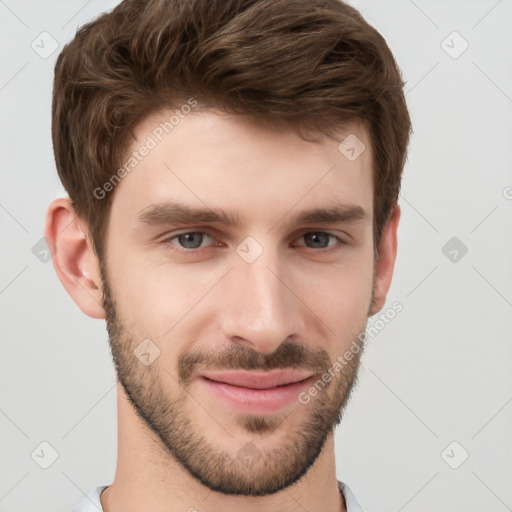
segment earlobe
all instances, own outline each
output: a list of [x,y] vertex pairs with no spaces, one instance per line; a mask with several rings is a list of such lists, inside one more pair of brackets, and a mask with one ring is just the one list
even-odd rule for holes
[[370,310],[370,316],[374,315],[382,309],[385,303],[387,294],[390,288],[397,252],[397,231],[401,212],[398,203],[394,208],[383,230],[380,245],[379,256],[375,263],[374,292],[373,299]]
[[86,315],[99,319],[104,319],[105,315],[102,303],[102,286],[97,257],[93,249],[92,243],[82,227],[84,224],[77,216],[69,198],[59,198],[49,205],[46,216],[45,231],[45,237],[53,243],[55,249],[52,259],[59,280],[75,302]]

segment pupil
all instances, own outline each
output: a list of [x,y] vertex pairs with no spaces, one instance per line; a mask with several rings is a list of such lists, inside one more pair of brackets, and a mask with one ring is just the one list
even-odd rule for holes
[[[191,249],[200,247],[202,240],[202,234],[200,233],[187,233],[179,236],[179,240],[181,245],[185,248],[187,248]],[[194,243],[194,237],[198,237]]]
[[328,246],[329,236],[327,233],[309,233],[305,235],[305,240],[308,241],[308,240],[313,243],[313,247],[318,247],[318,244],[320,244],[322,249]]

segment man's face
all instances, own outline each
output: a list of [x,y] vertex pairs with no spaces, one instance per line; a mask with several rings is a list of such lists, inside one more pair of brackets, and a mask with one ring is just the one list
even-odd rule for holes
[[[105,260],[102,265],[104,305],[114,360],[120,383],[136,411],[167,451],[193,476],[209,488],[226,494],[267,495],[289,486],[305,474],[318,457],[327,438],[339,421],[356,379],[361,349],[334,371],[333,366],[354,343],[360,346],[371,303],[374,262],[372,222],[372,164],[370,142],[359,125],[350,125],[340,133],[340,140],[353,133],[366,144],[366,150],[353,162],[340,152],[337,141],[326,139],[320,143],[306,142],[290,132],[262,130],[245,118],[209,113],[189,113],[161,142],[151,133],[169,113],[150,116],[138,128],[132,149],[139,149],[150,137],[158,143],[117,186],[110,216]],[[219,384],[226,370],[244,370],[263,377],[294,369],[296,373],[280,374],[290,384],[277,388],[264,379],[256,385],[265,389],[255,392],[246,379],[241,385]],[[186,223],[182,214],[170,208],[171,202],[192,209],[223,211],[225,218],[206,215]],[[356,208],[363,209],[367,217],[314,215],[297,220],[305,211]],[[226,224],[227,216],[238,222]],[[332,377],[318,384],[326,374]]]

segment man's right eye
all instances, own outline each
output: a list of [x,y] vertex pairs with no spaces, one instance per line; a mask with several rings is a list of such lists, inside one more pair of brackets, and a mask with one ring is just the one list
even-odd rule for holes
[[201,248],[206,247],[209,245],[202,243],[209,240],[216,240],[210,234],[200,231],[190,231],[172,235],[172,236],[165,239],[163,243],[169,243],[180,252],[189,252]]

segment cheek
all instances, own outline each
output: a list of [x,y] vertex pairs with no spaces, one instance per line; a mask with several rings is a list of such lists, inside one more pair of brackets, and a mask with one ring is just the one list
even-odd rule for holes
[[372,293],[373,265],[373,254],[368,246],[368,250],[354,251],[351,257],[343,259],[331,265],[318,265],[309,268],[309,273],[304,270],[301,279],[297,281],[300,292],[298,294],[311,309],[316,314],[337,334],[343,334],[361,326],[361,322],[366,320]]
[[331,273],[322,280],[318,276],[315,280],[316,285],[306,293],[302,294],[307,298],[307,305],[336,332],[344,332],[351,327],[360,319],[366,317],[371,297],[371,290],[372,278],[370,272],[364,275],[353,273]]
[[[161,254],[157,255],[141,252],[137,255],[119,255],[111,273],[115,283],[115,297],[118,309],[134,334],[155,338],[155,342],[172,339],[176,332],[180,332],[208,300],[207,293],[212,289],[222,276],[222,269],[188,264],[171,264]],[[113,264],[116,258],[112,258]]]
[[[210,302],[216,297],[230,297],[229,290],[222,291],[228,280],[223,282],[223,277],[232,265],[233,261],[221,260],[199,263],[172,263],[161,251],[119,249],[109,252],[109,270],[118,310],[134,336],[155,337],[155,342],[174,339],[177,334],[194,327],[195,319],[204,322],[209,315],[215,315],[216,305]],[[338,256],[330,264],[323,261],[314,262],[303,258],[291,258],[282,278],[304,303],[337,334],[346,333],[366,316],[370,302],[373,271],[372,237],[368,234],[360,246],[351,248]],[[112,248],[129,247],[126,241],[112,237]]]

